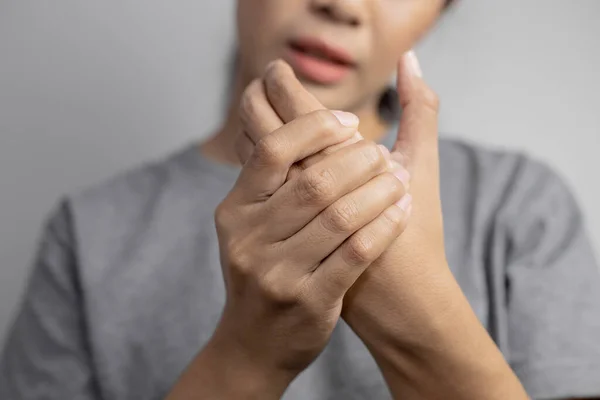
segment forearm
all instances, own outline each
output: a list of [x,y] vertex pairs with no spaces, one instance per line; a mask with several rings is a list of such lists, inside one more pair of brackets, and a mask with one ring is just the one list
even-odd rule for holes
[[213,400],[244,399],[280,399],[293,377],[279,371],[271,371],[252,360],[238,350],[227,340],[216,335],[194,359],[182,375],[166,398],[166,400],[201,400],[208,399]]
[[[344,317],[366,344],[378,363],[394,397],[398,399],[474,399],[528,399],[523,388],[484,328],[478,320],[446,265],[424,269],[418,274],[390,274],[381,280],[383,270],[377,271],[358,284],[363,286],[360,290],[368,289],[370,296],[362,296],[354,301],[351,296]],[[402,290],[398,290],[394,279],[403,279]],[[406,307],[406,301],[412,302],[410,307]]]

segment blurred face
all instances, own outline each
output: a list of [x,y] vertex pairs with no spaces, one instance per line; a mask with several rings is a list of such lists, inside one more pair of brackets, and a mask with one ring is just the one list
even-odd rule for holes
[[329,109],[355,110],[376,102],[393,74],[399,57],[413,45],[435,22],[443,6],[444,0],[238,0],[238,40],[240,55],[240,72],[245,81],[261,76],[268,62],[281,57],[290,64],[306,87]]

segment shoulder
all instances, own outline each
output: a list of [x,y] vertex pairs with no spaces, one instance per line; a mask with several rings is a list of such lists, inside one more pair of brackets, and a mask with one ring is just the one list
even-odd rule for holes
[[555,250],[569,247],[569,242],[576,239],[587,243],[585,221],[575,195],[563,177],[547,164],[522,152],[488,148],[461,140],[445,139],[440,142],[441,191],[445,223],[450,232],[469,232],[489,239],[493,234],[498,241],[501,236],[510,242],[511,253],[515,256],[525,253],[531,253],[533,248],[542,248],[551,255]]
[[453,184],[469,188],[468,192],[475,194],[481,199],[494,204],[495,208],[505,209],[509,207],[513,212],[524,211],[532,205],[550,204],[556,201],[569,204],[574,207],[576,202],[573,196],[572,191],[563,176],[547,163],[523,152],[510,149],[488,147],[463,140],[451,138],[445,138],[440,141],[440,166],[442,178]]
[[82,214],[94,214],[103,217],[133,215],[143,211],[149,203],[156,199],[172,182],[176,171],[179,153],[178,152],[140,164],[65,196],[65,201],[75,215]]
[[552,169],[549,165],[524,152],[513,149],[489,146],[476,143],[464,139],[450,138],[440,139],[440,156],[441,168],[458,169],[472,169],[473,173],[482,174],[484,178],[489,178],[502,175],[508,175],[514,177],[542,176],[551,177],[558,180],[562,180],[557,172]]
[[494,236],[497,241],[501,237],[509,243],[510,254],[506,254],[507,262],[517,259],[528,264],[549,264],[551,260],[577,248],[575,252],[590,260],[587,230],[581,209],[573,192],[562,176],[546,163],[520,152],[492,149],[458,140],[444,140],[440,148],[442,183],[442,197],[448,222],[452,226],[459,223],[482,228],[476,231]]
[[190,184],[190,181],[203,182],[202,171],[191,172],[187,163],[192,145],[166,154],[118,173],[103,180],[63,196],[48,217],[46,226],[55,230],[69,230],[73,241],[79,246],[91,240],[95,241],[112,242],[111,237],[127,237],[143,228],[160,212],[165,212],[173,202],[173,198],[191,198],[196,194],[188,192],[202,191],[202,185]]

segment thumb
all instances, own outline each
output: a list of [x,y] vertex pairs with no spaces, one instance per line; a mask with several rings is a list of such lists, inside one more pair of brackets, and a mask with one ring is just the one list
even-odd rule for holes
[[[393,149],[395,159],[401,158],[402,163],[411,173],[416,180],[416,174],[438,174],[439,157],[438,152],[438,119],[439,101],[437,96],[422,78],[422,73],[416,54],[411,50],[403,55],[398,64],[397,90],[402,111],[396,143]],[[428,179],[434,178],[430,175]]]

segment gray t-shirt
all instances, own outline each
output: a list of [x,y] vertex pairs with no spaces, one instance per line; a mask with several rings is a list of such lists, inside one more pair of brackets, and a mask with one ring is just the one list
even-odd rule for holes
[[[24,299],[7,340],[0,363],[0,399],[92,399],[121,400],[162,398],[213,332],[226,298],[213,219],[214,209],[230,190],[240,170],[217,164],[201,156],[195,147],[189,147],[160,161],[132,170],[62,201],[47,224]],[[440,148],[442,194],[448,262],[477,315],[489,331],[533,398],[550,398],[600,396],[600,275],[584,230],[584,220],[569,190],[550,169],[521,155],[485,150],[465,143],[443,139]],[[340,322],[323,354],[288,388],[285,399],[384,399],[390,396],[380,373],[369,352],[348,326]]]

